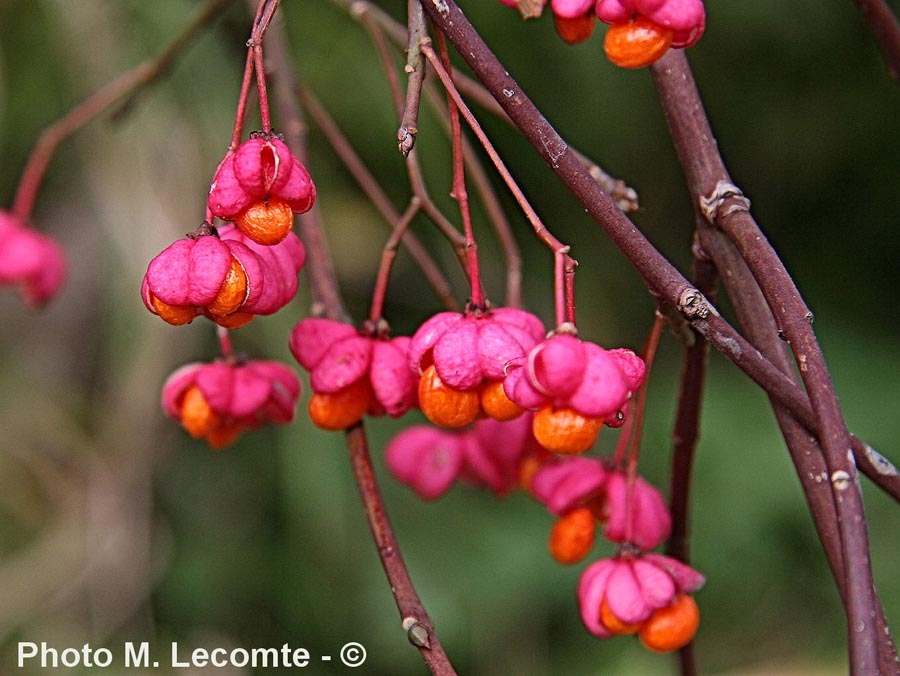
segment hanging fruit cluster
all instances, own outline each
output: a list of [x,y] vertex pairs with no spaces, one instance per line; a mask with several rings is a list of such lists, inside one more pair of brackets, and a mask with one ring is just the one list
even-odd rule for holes
[[[231,142],[213,177],[206,201],[206,218],[196,230],[167,247],[150,262],[140,290],[147,309],[171,325],[184,325],[203,315],[217,324],[222,356],[212,362],[188,364],[175,371],[164,385],[162,395],[163,410],[193,437],[204,439],[215,450],[231,445],[241,433],[268,423],[286,423],[292,421],[302,386],[293,370],[279,362],[251,359],[233,352],[228,331],[244,326],[260,315],[271,315],[292,301],[298,289],[298,275],[306,260],[305,247],[293,231],[294,216],[312,209],[317,191],[306,168],[271,127],[261,41],[271,16],[263,17],[258,13],[248,48],[245,70]],[[255,74],[262,128],[241,142],[249,91]],[[215,226],[216,217],[225,223]]]
[[[604,41],[604,51],[611,62],[623,68],[641,68],[654,63],[671,48],[685,48],[694,45],[705,31],[705,10],[702,0],[550,0],[549,4],[557,33],[567,43],[574,44],[584,41],[592,35],[596,19],[609,25]],[[535,10],[535,5],[541,9],[547,4],[546,0],[499,0],[503,4],[520,10],[525,18],[539,16],[541,12]]]

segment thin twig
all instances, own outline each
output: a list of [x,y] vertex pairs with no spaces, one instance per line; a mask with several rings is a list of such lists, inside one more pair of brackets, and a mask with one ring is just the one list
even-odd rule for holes
[[[309,253],[306,264],[306,270],[313,300],[314,312],[335,320],[352,323],[342,301],[339,285],[325,235],[317,203],[313,208],[297,217],[299,235]],[[275,97],[275,105],[287,145],[305,166],[309,166],[306,139],[307,128],[294,94],[297,88],[297,76],[291,65],[291,59],[284,29],[280,22],[275,21],[268,32],[267,47]]]
[[[468,138],[463,137],[463,150],[465,159],[473,184],[504,253],[506,277],[506,284],[504,304],[509,307],[521,307],[522,264],[521,255],[510,224],[478,154]],[[431,104],[437,112],[442,126],[448,135],[450,131],[446,108],[432,79],[425,81],[425,91]]]
[[210,24],[230,0],[209,0],[162,52],[123,73],[97,91],[43,131],[39,137],[24,169],[16,192],[11,211],[15,217],[24,222],[29,220],[40,185],[50,161],[61,143],[111,106],[126,97],[125,105],[131,103],[139,91],[155,82],[167,73],[193,37]]
[[413,219],[420,209],[420,205],[417,199],[413,197],[407,210],[395,224],[393,232],[384,246],[381,261],[375,283],[371,305],[369,321],[375,326],[383,319],[383,308],[390,275],[400,242]]
[[[465,238],[435,204],[429,195],[417,154],[413,148],[405,155],[406,167],[412,193],[420,200],[422,212],[434,223],[451,244],[463,270],[467,270]],[[353,4],[351,13],[354,17],[359,17],[372,39],[382,64],[382,68],[386,76],[393,102],[399,116],[403,114],[404,107],[402,94],[391,54],[380,22],[375,20],[372,13],[359,4]]]
[[418,129],[418,118],[420,99],[425,73],[425,62],[419,49],[420,43],[428,37],[427,27],[424,13],[418,0],[408,0],[408,32],[407,63],[405,70],[408,75],[407,88],[405,102],[397,135],[399,150],[404,156],[408,155],[414,146]]
[[[374,176],[368,169],[331,116],[315,95],[303,83],[298,83],[297,94],[302,105],[331,146],[335,153],[356,181],[359,186],[389,225],[394,228],[400,219],[401,215]],[[439,300],[447,310],[456,311],[458,307],[450,285],[440,268],[423,245],[412,232],[406,231],[402,238],[401,242],[420,268]]]
[[[699,435],[703,395],[706,378],[709,344],[692,331],[689,335],[690,339],[684,346],[673,437],[672,468],[670,482],[670,511],[672,518],[672,529],[666,548],[669,555],[686,563],[690,563],[690,512],[692,469]],[[718,278],[715,266],[695,248],[692,278],[697,288],[708,298],[714,300]],[[697,674],[696,658],[693,641],[677,651],[682,676],[693,676]]]
[[[527,199],[480,125],[454,86],[448,70],[443,66],[432,48],[427,44],[423,44],[421,49],[447,92],[448,96],[462,115],[484,149],[499,174],[517,202],[540,240],[556,255],[563,254],[566,258],[563,272],[571,275],[577,262],[568,255],[569,246],[562,243],[549,231]],[[560,316],[561,308],[557,306],[557,316]]]
[[389,582],[408,637],[419,650],[422,657],[434,676],[457,676],[439,641],[429,616],[415,590],[405,565],[380,495],[372,464],[365,433],[361,423],[347,431],[347,441],[354,472],[369,524],[380,558]]
[[[830,568],[842,597],[847,593],[840,539],[837,527],[837,513],[829,483],[822,479],[829,477],[819,443],[794,415],[770,396],[777,421],[794,465]],[[774,320],[758,287],[746,264],[724,234],[700,218],[698,231],[702,249],[715,263],[734,306],[739,322],[749,337],[786,376],[795,381],[794,371],[783,342],[778,339]],[[891,639],[883,609],[879,603],[876,621],[878,627],[880,664],[883,674],[897,674],[899,669],[896,650]]]
[[[452,166],[453,170],[451,195],[458,203],[465,237],[466,267],[470,288],[470,305],[477,310],[485,310],[486,306],[483,287],[481,282],[478,249],[472,222],[465,177],[465,161],[462,148],[462,132],[459,116],[459,111],[451,91],[455,91],[451,76],[445,85],[451,133]],[[443,62],[445,68],[449,68],[449,54],[442,36],[438,36],[438,45],[441,53],[439,62]],[[434,64],[435,54],[429,48],[430,44],[423,43],[420,47]]]
[[[399,609],[404,629],[434,676],[455,676],[455,672],[434,631],[432,623],[419,598],[404,563],[379,490],[371,462],[364,426],[361,422],[346,432],[346,439],[354,475],[377,550]],[[297,78],[292,69],[284,31],[280,24],[274,24],[269,35],[269,53],[275,85],[276,103],[289,146],[302,159],[306,154],[303,134],[305,129],[295,95]],[[332,318],[346,321],[346,315],[319,221],[316,216],[302,224],[301,234],[310,253],[310,261],[319,260],[322,265],[310,279],[313,295],[322,306],[323,314]]]
[[[399,47],[404,48],[408,42],[407,29],[379,7],[366,0],[332,0],[333,3],[348,11],[352,17],[364,22],[369,20],[369,25],[376,22],[387,34],[390,39]],[[613,177],[605,171],[595,162],[572,147],[572,151],[578,157],[601,188],[613,197],[620,209],[627,212],[637,210],[639,206],[637,192],[623,181]],[[454,69],[453,76],[460,92],[495,116],[514,126],[515,125],[503,109],[480,83]]]

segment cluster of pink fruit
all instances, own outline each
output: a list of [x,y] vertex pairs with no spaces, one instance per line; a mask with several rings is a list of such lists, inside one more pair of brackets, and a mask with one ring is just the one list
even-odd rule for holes
[[[597,19],[609,25],[604,41],[604,49],[610,61],[623,68],[640,68],[651,64],[663,56],[669,49],[690,47],[699,40],[705,30],[705,10],[702,0],[549,0],[555,27],[561,38],[570,44],[580,43],[590,37]],[[540,15],[548,0],[499,0],[505,5],[519,9],[526,18]]]
[[412,337],[389,337],[384,330],[359,331],[343,323],[317,318],[301,320],[293,330],[289,346],[300,364],[309,371],[314,392],[308,408],[313,422],[324,429],[342,429],[355,424],[365,415],[398,417],[417,406],[435,426],[417,425],[400,432],[388,445],[385,458],[390,472],[424,499],[436,499],[458,480],[504,495],[521,486],[559,517],[550,534],[550,552],[561,564],[579,563],[593,548],[598,524],[604,524],[604,536],[619,547],[615,557],[600,559],[585,570],[578,593],[584,625],[599,638],[634,633],[653,651],[671,651],[691,641],[699,625],[699,612],[691,594],[703,584],[703,576],[672,558],[650,552],[668,537],[672,521],[661,494],[641,478],[581,454],[593,446],[602,427],[623,425],[628,401],[645,379],[645,363],[634,352],[624,349],[609,350],[577,338],[572,327],[564,324],[546,338],[540,320],[520,309],[500,308],[462,313],[442,312],[425,321]]
[[[298,274],[307,257],[301,241],[291,230],[295,213],[308,211],[315,201],[315,188],[307,171],[275,133],[257,133],[226,154],[215,175],[208,197],[208,219],[194,232],[170,245],[150,262],[142,284],[142,296],[147,309],[172,325],[188,324],[201,313],[226,330],[245,326],[257,315],[274,314],[292,300],[298,290]],[[276,362],[252,360],[228,354],[218,361],[186,365],[171,375],[164,386],[162,398],[165,412],[180,423],[193,437],[205,439],[214,449],[230,445],[241,432],[268,422],[291,422],[300,392],[300,383],[292,369]],[[218,228],[211,223],[213,215],[230,222]]]

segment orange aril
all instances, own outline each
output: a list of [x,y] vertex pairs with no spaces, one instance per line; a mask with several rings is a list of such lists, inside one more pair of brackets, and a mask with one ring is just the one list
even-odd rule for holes
[[363,377],[351,384],[333,393],[314,393],[308,404],[308,412],[313,423],[322,429],[336,431],[345,429],[359,422],[370,406],[372,395],[372,390],[367,378]]
[[539,444],[551,452],[566,454],[579,454],[589,449],[595,442],[603,424],[603,420],[598,418],[588,418],[569,408],[555,408],[551,405],[547,405],[536,413],[533,420],[532,431]]
[[173,325],[181,325],[189,323],[197,316],[198,312],[196,308],[192,306],[176,306],[170,305],[151,295],[150,298],[155,312],[166,322]]
[[649,649],[658,652],[670,652],[681,648],[688,644],[694,637],[699,626],[700,616],[698,607],[692,596],[687,594],[679,594],[670,605],[655,611],[643,624],[639,632],[640,641]]
[[553,16],[555,28],[558,35],[568,44],[576,44],[587,39],[592,35],[595,24],[595,19],[594,12],[592,11],[582,16],[570,18],[562,17],[555,14]]
[[293,228],[293,213],[287,202],[274,198],[268,200],[253,203],[235,219],[235,223],[242,232],[252,240],[263,245],[270,246],[281,242]]
[[566,565],[575,564],[586,556],[593,546],[595,537],[596,527],[594,516],[590,509],[586,507],[579,507],[568,512],[558,519],[551,530],[548,544],[551,555],[560,563]]
[[643,625],[643,623],[625,623],[613,614],[608,605],[605,598],[600,605],[600,621],[607,630],[616,635],[632,635],[637,633]]
[[478,390],[463,391],[452,388],[443,382],[432,363],[424,372],[421,377],[418,388],[418,397],[421,410],[432,423],[445,428],[460,428],[474,421],[481,411],[480,399]]
[[673,31],[662,27],[643,16],[639,15],[629,22],[612,25],[607,31],[604,42],[604,49],[609,60],[616,65],[625,68],[640,68],[651,64],[663,56],[670,46],[674,36]]
[[531,485],[534,476],[546,461],[546,455],[534,453],[529,453],[519,463],[518,471],[519,483],[522,489],[530,493],[533,491]]
[[236,421],[222,422],[220,425],[206,434],[205,439],[212,449],[219,450],[231,445],[237,438],[241,431],[241,425]]
[[232,314],[242,306],[247,299],[249,291],[247,275],[241,263],[232,256],[231,264],[223,282],[215,298],[206,307],[209,313],[218,317]]
[[189,388],[183,396],[181,406],[181,423],[185,430],[194,438],[203,438],[211,431],[217,428],[221,422],[220,416],[212,410],[200,389],[195,385]]
[[232,329],[237,329],[249,323],[255,318],[255,314],[247,312],[235,312],[228,315],[220,316],[210,315],[211,318],[219,325],[225,328]]
[[480,405],[484,412],[490,417],[499,421],[508,421],[517,418],[525,412],[526,410],[508,398],[504,390],[502,381],[496,381],[488,380],[480,387]]

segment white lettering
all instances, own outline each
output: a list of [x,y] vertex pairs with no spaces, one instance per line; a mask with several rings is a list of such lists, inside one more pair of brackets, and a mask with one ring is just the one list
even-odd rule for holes
[[[241,648],[236,648],[230,654],[230,664],[237,667],[242,667],[246,666],[250,659],[250,657],[247,651]],[[256,666],[255,661],[253,666]],[[238,661],[239,657],[241,661]]]
[[292,657],[293,665],[297,667],[305,667],[309,665],[310,661],[310,654],[308,650],[304,648],[293,650]]
[[104,668],[110,666],[112,659],[112,655],[111,651],[105,648],[99,648],[94,653],[94,663],[97,667]]
[[136,652],[134,643],[129,641],[125,643],[125,668],[136,667],[149,668],[149,642],[141,642],[139,648]]
[[171,648],[171,666],[174,668],[186,668],[191,666],[191,663],[185,662],[180,662],[178,658],[178,642],[173,642]]
[[[81,661],[79,651],[74,648],[65,648],[61,654],[61,660],[64,666],[69,667],[74,667],[79,665]],[[86,644],[84,648],[88,648]]]
[[[296,667],[301,668],[309,666],[311,659],[309,651],[304,648],[293,649],[286,643],[279,648],[239,648],[228,649],[220,647],[214,648],[196,648],[192,650],[188,659],[179,657],[178,644],[173,641],[171,649],[171,667],[176,668],[217,668],[230,667],[260,669],[283,667]],[[131,646],[132,663],[141,660],[145,666],[149,663],[147,644],[142,644],[141,652],[137,655]]]
[[[221,648],[216,648],[211,651],[210,655],[213,666],[218,667],[223,667],[228,666],[228,661],[223,657],[227,654],[225,649]],[[222,659],[218,659],[218,655],[223,656]]]
[[[279,653],[277,649],[273,648],[254,648],[252,651],[252,666],[255,668],[264,668],[282,666],[279,662]],[[284,665],[288,665],[287,658],[285,659]],[[270,655],[272,660],[272,665],[269,664]]]
[[[18,647],[18,668],[23,668],[25,660],[34,658],[38,653],[38,648],[36,644],[31,642],[19,642]],[[26,649],[29,651],[26,654]]]

